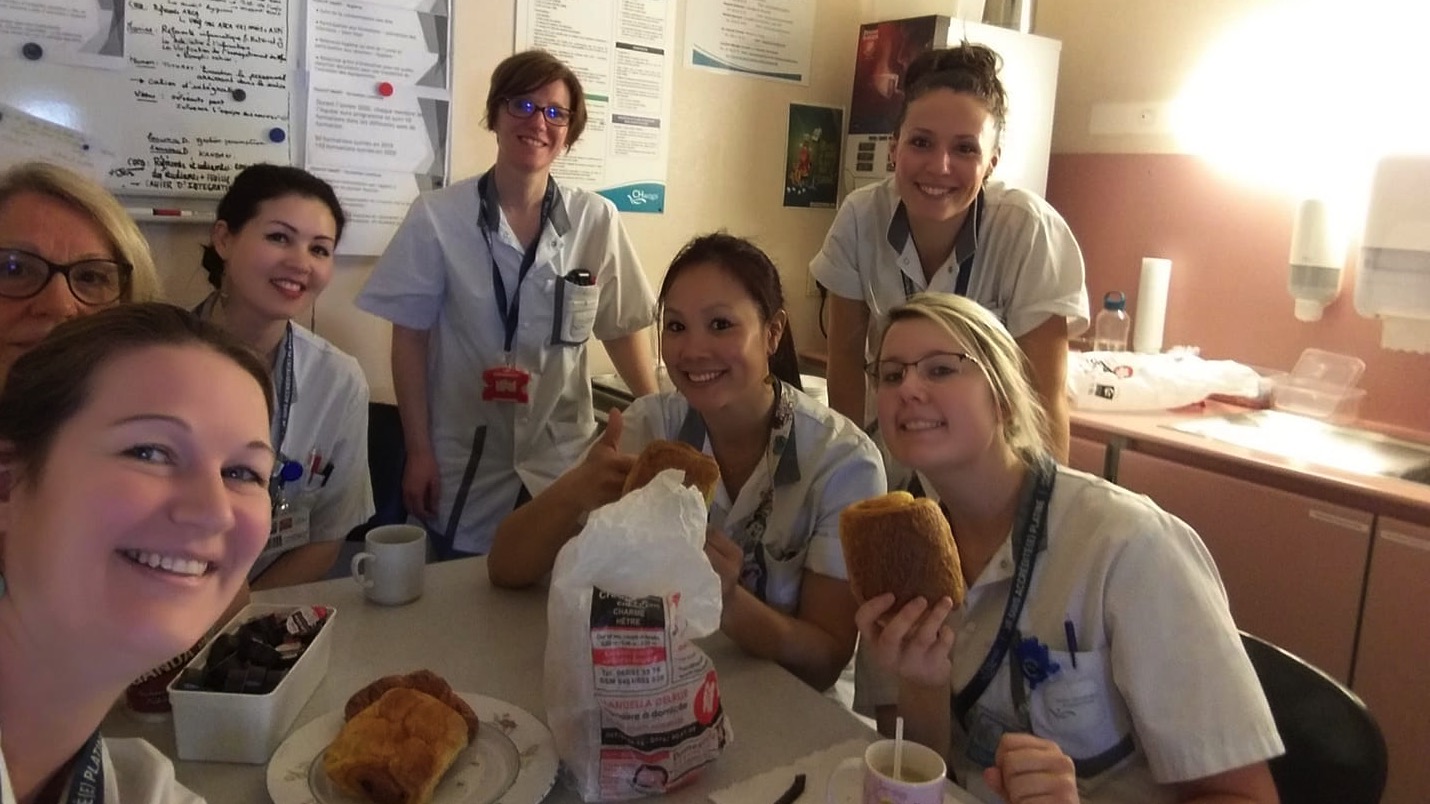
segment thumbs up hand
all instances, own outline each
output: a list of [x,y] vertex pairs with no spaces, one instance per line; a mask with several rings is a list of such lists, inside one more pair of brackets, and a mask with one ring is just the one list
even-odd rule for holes
[[579,475],[577,487],[583,509],[588,512],[619,498],[626,479],[635,461],[635,456],[619,452],[619,446],[623,428],[623,419],[619,410],[612,409],[605,429],[592,446],[583,462],[573,471]]

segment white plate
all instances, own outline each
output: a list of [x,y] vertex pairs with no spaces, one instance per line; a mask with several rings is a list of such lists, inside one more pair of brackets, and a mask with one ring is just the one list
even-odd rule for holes
[[[551,733],[541,721],[520,708],[500,700],[473,693],[458,692],[481,720],[476,742],[460,753],[437,787],[431,804],[538,804],[554,784],[559,763]],[[322,767],[321,754],[336,737],[343,723],[343,711],[337,710],[320,716],[288,735],[271,758],[267,770],[267,788],[276,804],[366,804],[335,789]]]

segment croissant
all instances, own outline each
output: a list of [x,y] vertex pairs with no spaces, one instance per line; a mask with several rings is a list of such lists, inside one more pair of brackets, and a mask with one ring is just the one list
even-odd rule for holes
[[848,506],[840,515],[840,537],[851,589],[860,603],[888,592],[896,594],[895,611],[914,598],[922,596],[931,604],[946,596],[953,600],[955,607],[961,605],[966,591],[957,550],[949,524],[935,502],[925,498],[915,498],[905,491],[897,491]]
[[658,474],[667,469],[679,469],[684,471],[684,484],[699,489],[704,494],[707,505],[713,500],[720,473],[718,464],[713,458],[682,442],[663,440],[651,441],[642,451],[627,476],[622,495],[644,486]]
[[389,689],[345,724],[323,756],[324,769],[334,784],[345,793],[381,804],[428,804],[441,778],[469,743],[467,725],[461,715],[437,698],[412,688],[399,686]]
[[479,725],[478,717],[468,704],[458,695],[442,677],[426,668],[403,675],[391,675],[380,678],[353,694],[345,705],[344,720],[352,720],[356,715],[379,699],[389,690],[400,687],[411,688],[425,693],[442,702],[455,711],[465,722],[469,741],[475,740]]

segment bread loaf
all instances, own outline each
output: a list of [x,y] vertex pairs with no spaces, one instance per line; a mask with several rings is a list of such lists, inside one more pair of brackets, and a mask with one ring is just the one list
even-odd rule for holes
[[324,768],[332,782],[345,793],[380,804],[425,804],[430,801],[439,782],[461,751],[469,744],[467,723],[455,710],[433,696],[409,687],[398,686],[389,689],[345,723],[335,740],[323,754]]
[[898,491],[851,505],[840,514],[840,536],[851,588],[859,603],[892,591],[896,599],[894,611],[921,595],[932,605],[947,595],[958,607],[964,598],[965,587],[955,543],[947,521],[936,503],[926,498],[915,498],[907,492]]
[[683,471],[685,485],[696,488],[702,492],[708,505],[712,502],[720,476],[718,464],[713,458],[682,442],[663,440],[656,440],[649,443],[641,452],[627,477],[622,493],[623,495],[644,486],[660,472],[669,469],[679,469]]
[[387,691],[400,687],[415,689],[430,695],[453,709],[465,721],[469,740],[475,740],[479,724],[479,719],[469,705],[453,691],[448,682],[430,670],[423,669],[404,675],[389,675],[376,680],[352,695],[345,706],[344,720],[351,720],[364,709],[376,702]]

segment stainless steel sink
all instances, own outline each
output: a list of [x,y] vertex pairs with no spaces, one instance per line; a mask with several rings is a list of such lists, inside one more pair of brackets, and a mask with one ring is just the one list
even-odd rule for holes
[[1364,474],[1400,478],[1430,485],[1430,445],[1419,444],[1353,428],[1335,425],[1307,417],[1270,410],[1263,410],[1199,418],[1166,427],[1196,435],[1301,462]]

